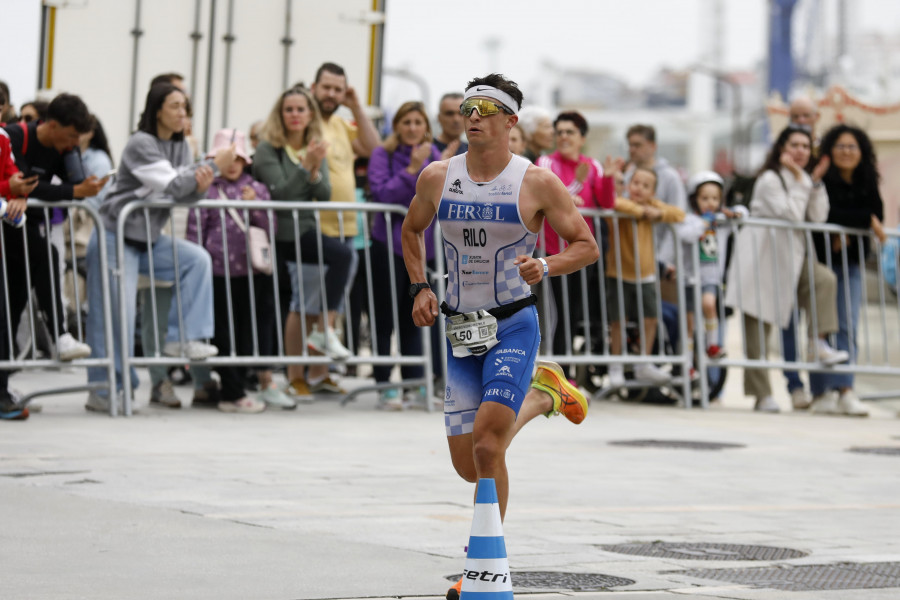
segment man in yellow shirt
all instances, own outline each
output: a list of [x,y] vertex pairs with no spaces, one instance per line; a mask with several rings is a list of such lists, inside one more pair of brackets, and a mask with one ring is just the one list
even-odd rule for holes
[[[324,122],[323,136],[329,145],[327,159],[332,190],[331,202],[355,202],[355,182],[354,163],[355,157],[369,157],[371,153],[381,142],[381,138],[359,99],[354,88],[348,86],[344,69],[333,63],[325,63],[317,70],[315,82],[311,89],[320,109]],[[322,212],[322,233],[339,238],[342,234],[337,212]],[[345,212],[343,220],[343,237],[353,237],[357,232],[355,213]],[[345,105],[353,113],[354,124],[334,114],[341,105]]]
[[[319,106],[323,120],[323,136],[328,145],[326,156],[332,192],[330,201],[352,203],[356,201],[354,162],[356,156],[367,157],[381,142],[381,138],[367,114],[354,88],[348,87],[346,73],[342,67],[334,63],[326,62],[319,67],[311,91]],[[352,211],[320,211],[322,235],[343,239],[352,250],[353,238],[357,233],[356,213]],[[343,393],[342,389],[328,376],[327,365],[309,367],[307,378],[312,393],[323,392]],[[342,104],[351,111],[355,124],[334,114]],[[356,264],[351,266],[349,280],[353,279],[356,269]],[[312,283],[317,284],[320,278],[314,277]],[[326,348],[316,349],[325,353]],[[353,250],[352,255],[356,259],[357,255]],[[315,292],[314,297],[321,296]]]

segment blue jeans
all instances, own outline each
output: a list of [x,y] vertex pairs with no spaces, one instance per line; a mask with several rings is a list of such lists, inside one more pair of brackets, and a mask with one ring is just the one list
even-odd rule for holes
[[[836,335],[836,345],[837,349],[848,351],[850,355],[849,364],[855,364],[858,355],[857,332],[862,292],[862,275],[859,265],[850,262],[845,278],[842,265],[836,264],[832,267],[837,277],[837,306],[839,329]],[[834,373],[820,372],[810,374],[810,390],[813,395],[820,395],[832,389],[847,388],[853,388],[854,375],[849,373]],[[849,287],[849,316],[850,322],[848,324],[848,308],[846,287]]]
[[[211,258],[205,249],[188,241],[161,235],[152,248],[155,279],[173,281],[178,278],[181,288],[186,341],[210,338],[214,335],[212,275]],[[133,354],[138,274],[149,275],[149,253],[127,245],[124,250],[125,262],[121,267],[120,288],[111,274],[118,269],[117,261],[115,233],[111,231],[99,232],[107,237],[108,261],[115,364],[117,389],[122,389],[121,338],[119,311],[119,292],[126,296],[129,355]],[[92,348],[91,358],[105,357],[107,352],[103,331],[103,311],[98,230],[94,229],[87,250],[87,287],[89,311],[86,326],[85,340]],[[102,367],[90,367],[88,371],[88,382],[93,383],[106,382],[107,370]],[[179,271],[176,276],[173,259],[173,241],[177,248]],[[137,373],[131,369],[132,387],[137,387]]]
[[[796,327],[792,309],[791,319],[788,326],[781,330],[783,350],[783,357],[785,361],[790,362],[795,361],[797,357],[796,338]],[[787,381],[787,387],[789,393],[799,389],[803,389],[804,385],[797,370],[784,370],[783,373]]]

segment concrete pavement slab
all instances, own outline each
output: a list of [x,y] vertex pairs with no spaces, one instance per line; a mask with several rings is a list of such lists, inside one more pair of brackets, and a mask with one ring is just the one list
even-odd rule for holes
[[[441,416],[417,411],[387,413],[374,410],[374,394],[341,408],[333,399],[260,415],[228,415],[205,409],[166,410],[146,407],[129,420],[85,413],[82,395],[41,398],[45,410],[22,423],[0,423],[0,505],[8,521],[0,530],[0,559],[6,567],[0,581],[0,598],[268,598],[277,599],[441,597],[449,584],[444,577],[461,572],[472,513],[472,486],[459,479],[450,465]],[[788,592],[693,578],[676,573],[689,569],[889,561],[900,563],[900,482],[896,476],[899,457],[849,453],[851,445],[898,445],[898,421],[891,414],[868,419],[839,419],[800,414],[761,415],[728,400],[707,411],[603,402],[594,403],[586,423],[576,427],[561,418],[535,420],[513,442],[508,460],[512,492],[504,530],[514,581],[516,570],[601,574],[634,580],[635,584],[601,592],[545,591],[529,597],[652,600],[690,596],[711,598],[878,599],[896,597],[900,589]],[[603,550],[604,544],[654,542],[755,544],[803,550],[807,557],[780,561],[704,561],[625,555]],[[744,447],[715,451],[619,446],[609,442],[639,439],[670,439],[737,443]],[[77,373],[21,373],[12,383],[20,388],[77,383],[84,375]]]

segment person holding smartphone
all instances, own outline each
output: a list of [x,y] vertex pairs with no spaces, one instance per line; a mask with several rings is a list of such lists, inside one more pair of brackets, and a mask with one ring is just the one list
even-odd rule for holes
[[[73,152],[78,154],[79,135],[91,130],[90,112],[78,96],[63,93],[53,99],[48,107],[47,120],[39,122],[15,123],[5,126],[17,168],[36,180],[36,184],[27,196],[46,201],[81,199],[96,195],[107,181],[93,176],[85,178],[66,165],[66,155]],[[31,284],[37,292],[37,298],[42,310],[48,315],[47,324],[56,335],[56,353],[59,360],[67,361],[90,356],[91,348],[67,332],[62,292],[58,250],[51,244],[49,250],[45,237],[50,228],[46,226],[43,208],[31,208],[26,210],[25,228],[12,228],[4,237],[4,253],[8,264],[26,264],[25,255],[27,251]],[[9,310],[16,320],[26,306],[29,291],[24,268],[10,271],[9,292]],[[62,183],[51,182],[55,175]]]

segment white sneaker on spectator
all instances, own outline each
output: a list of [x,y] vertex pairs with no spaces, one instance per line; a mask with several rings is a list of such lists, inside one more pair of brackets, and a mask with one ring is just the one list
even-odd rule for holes
[[838,401],[835,393],[831,391],[828,391],[820,395],[814,397],[809,410],[811,413],[818,414],[839,414]]
[[797,388],[791,392],[791,402],[794,410],[804,410],[809,408],[811,404],[811,396],[802,388]]
[[869,410],[855,394],[852,390],[847,390],[841,393],[837,401],[837,408],[839,413],[850,416],[866,417],[869,416]]
[[351,356],[351,352],[343,345],[333,329],[329,327],[324,333],[316,330],[309,334],[307,342],[310,349],[329,356],[335,360],[345,360]]
[[154,404],[169,408],[181,408],[181,401],[175,393],[173,383],[167,378],[153,386],[150,398],[151,407]]
[[636,364],[634,371],[635,378],[637,381],[659,385],[667,383],[671,380],[670,374],[662,370],[658,367],[652,364]]
[[621,364],[612,364],[608,366],[607,375],[608,373],[609,386],[612,388],[619,388],[625,385],[624,370],[624,366]]
[[352,355],[351,351],[343,345],[340,339],[336,333],[332,328],[326,328],[326,338],[328,354],[336,360],[345,360]]
[[166,356],[177,357],[183,356],[193,360],[199,360],[216,356],[219,350],[214,346],[197,340],[193,340],[182,344],[179,342],[168,342],[164,345],[163,352]]
[[402,411],[404,408],[403,398],[401,396],[400,391],[396,388],[388,388],[380,392],[378,401],[376,408],[380,410],[391,411]]
[[833,349],[824,339],[819,339],[815,342],[815,346],[814,356],[816,360],[826,365],[833,365],[843,363],[849,361],[849,353],[846,351]]
[[774,399],[770,396],[766,396],[764,397],[757,397],[754,410],[759,412],[776,413],[780,412],[780,407]]
[[[85,409],[92,412],[109,413],[110,405],[108,397],[100,394],[96,391],[90,391],[85,405]],[[119,415],[124,414],[124,395],[122,391],[118,391],[116,396],[118,405],[117,406]]]
[[90,357],[91,349],[88,345],[78,341],[69,333],[65,333],[59,336],[57,347],[57,355],[59,360],[64,361],[69,361],[77,359]]
[[220,401],[217,406],[219,411],[227,413],[254,414],[260,413],[266,410],[266,403],[251,397],[244,397],[235,401]]
[[295,401],[287,396],[274,382],[272,385],[260,392],[257,398],[269,406],[286,410],[290,410],[295,409],[297,405]]

